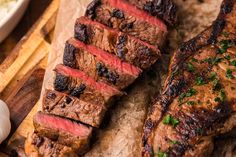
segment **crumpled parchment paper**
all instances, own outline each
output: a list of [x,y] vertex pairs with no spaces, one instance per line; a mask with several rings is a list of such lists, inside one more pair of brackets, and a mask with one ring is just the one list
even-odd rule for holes
[[[148,107],[151,101],[161,90],[161,85],[165,78],[167,72],[170,56],[175,48],[176,49],[180,42],[189,39],[194,36],[205,28],[210,25],[218,13],[221,0],[205,0],[203,3],[196,0],[183,1],[185,0],[175,0],[179,7],[179,24],[177,28],[170,31],[167,45],[163,50],[164,53],[162,58],[149,71],[144,73],[132,86],[127,89],[127,96],[122,97],[119,101],[116,102],[110,112],[110,116],[106,117],[104,126],[96,132],[95,140],[92,143],[91,150],[84,156],[89,157],[140,157],[142,127],[147,113]],[[73,36],[73,29],[76,19],[84,14],[86,6],[92,0],[61,0],[56,27],[55,29],[54,40],[51,47],[51,51],[44,81],[43,89],[50,89],[53,87],[54,74],[53,70],[56,65],[57,64],[62,62],[63,51],[66,40]]]

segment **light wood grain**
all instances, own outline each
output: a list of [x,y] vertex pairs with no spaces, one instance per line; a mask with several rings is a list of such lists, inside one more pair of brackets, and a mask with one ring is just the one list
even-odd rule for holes
[[[42,48],[40,46],[44,43],[49,31],[53,28],[53,19],[55,22],[55,19],[59,4],[59,0],[54,0],[50,6],[46,11],[45,13],[31,30],[26,36],[16,47],[13,51],[17,53],[13,53],[16,57],[14,61],[11,65],[8,65],[8,60],[10,60],[11,59],[6,59],[2,65],[0,67],[0,81],[1,79],[0,88],[0,92],[2,92],[5,88],[11,81],[27,62],[34,53],[37,53],[37,49],[38,49]],[[10,55],[9,58],[10,58],[14,57]],[[44,57],[43,54],[40,58]],[[42,53],[45,55],[46,55],[46,53]]]

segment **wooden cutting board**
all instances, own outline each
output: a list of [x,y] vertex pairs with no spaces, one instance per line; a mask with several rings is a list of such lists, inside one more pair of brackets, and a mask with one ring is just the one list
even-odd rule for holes
[[47,63],[47,57],[50,50],[50,45],[52,38],[56,20],[56,18],[60,0],[53,0],[42,16],[30,30],[22,39],[16,46],[14,49],[3,62],[0,66],[0,98],[5,101],[8,105],[10,110],[11,116],[12,128],[11,133],[7,140],[1,145],[1,149],[0,156],[7,156],[11,154],[14,155],[18,151],[21,156],[24,140],[29,132],[33,130],[32,121],[32,117],[37,110],[37,102],[40,96],[45,70]]

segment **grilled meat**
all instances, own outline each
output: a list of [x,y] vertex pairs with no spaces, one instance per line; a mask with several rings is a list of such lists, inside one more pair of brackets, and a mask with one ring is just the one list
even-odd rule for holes
[[138,39],[133,37],[126,34],[120,33],[120,32],[99,23],[91,20],[85,17],[82,17],[77,20],[75,27],[75,38],[87,44],[90,44],[96,46],[101,49],[117,56],[122,60],[134,65],[140,68],[145,69],[150,67],[160,56],[160,51],[154,46],[148,44]]
[[108,53],[94,46],[90,45],[86,45],[80,41],[77,40],[72,38],[72,39],[68,40],[65,48],[63,61],[64,65],[68,66],[72,68],[80,69],[80,70],[85,72],[86,73],[97,81],[100,81],[108,84],[109,85],[117,87],[119,89],[123,89],[129,85],[134,82],[134,81],[140,74],[142,70],[128,63],[124,62],[120,59],[114,55]]
[[50,157],[78,157],[78,155],[72,148],[59,144],[58,143],[47,138],[39,135],[35,133],[33,133],[33,134],[29,136],[25,142],[25,152],[28,157],[43,157],[41,156]]
[[[162,21],[157,18],[155,18],[143,11],[136,8],[132,5],[128,5],[126,3],[125,1],[118,1],[115,4],[115,0],[104,1],[98,0],[93,0],[89,6],[88,7],[86,12],[86,16],[109,27],[113,28],[133,36],[139,39],[152,45],[155,45],[162,46],[162,45],[167,33],[167,29],[165,25]],[[121,4],[126,4],[127,5],[121,5]],[[119,2],[120,4],[116,4]]]
[[56,70],[55,68],[56,74],[56,78],[54,84],[54,86],[55,90],[66,93],[81,99],[82,100],[86,102],[97,104],[106,107],[104,108],[108,108],[111,103],[114,99],[114,98],[122,95],[122,92],[121,92],[115,88],[101,82],[97,82],[82,71],[74,69],[61,65],[57,65]]
[[211,26],[196,37],[180,46],[173,56],[170,68],[170,72],[165,84],[163,92],[156,100],[151,108],[144,126],[144,130],[142,142],[143,146],[143,150],[142,155],[146,157],[155,155],[162,156],[209,156],[213,148],[213,138],[218,135],[229,131],[236,125],[234,113],[236,102],[236,24],[236,2],[233,0],[224,0],[222,4],[220,13],[218,17]]
[[177,19],[176,13],[177,15],[177,9],[176,5],[174,5],[172,0],[124,0],[122,1],[128,2],[133,5],[137,6],[138,8],[143,10],[154,16],[162,19],[171,25],[175,24]]
[[74,149],[77,153],[82,154],[88,149],[89,141],[90,138],[92,134],[92,127],[89,127],[82,124],[70,121],[70,120],[44,113],[40,112],[38,112],[34,117],[33,121],[35,129],[35,132],[39,134],[40,136],[44,136],[55,141],[56,141],[61,144],[64,145],[68,146]]
[[101,123],[105,113],[107,111],[103,106],[95,104],[88,103],[78,99],[78,98],[66,95],[66,94],[51,90],[45,90],[45,95],[43,99],[43,111],[46,113],[68,118],[90,125],[94,127],[98,127]]

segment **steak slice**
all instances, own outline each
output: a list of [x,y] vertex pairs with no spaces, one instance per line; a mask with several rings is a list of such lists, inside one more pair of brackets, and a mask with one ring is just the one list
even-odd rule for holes
[[40,112],[39,112],[34,116],[33,121],[36,134],[37,132],[40,136],[44,136],[63,145],[65,145],[72,148],[77,152],[80,154],[82,154],[87,151],[87,150],[89,146],[89,140],[92,134],[92,127],[89,127],[80,123],[78,123],[56,116]]
[[160,51],[154,46],[148,44],[138,39],[123,33],[119,32],[114,29],[107,27],[106,26],[99,23],[91,20],[85,17],[80,17],[77,21],[75,27],[75,37],[79,40],[87,44],[96,46],[97,47],[101,49],[117,56],[122,60],[142,69],[146,69],[150,67],[160,56]]
[[54,83],[54,87],[57,91],[66,93],[71,95],[77,97],[86,102],[103,106],[106,108],[108,108],[116,96],[117,97],[122,96],[122,92],[113,87],[101,82],[97,82],[92,78],[82,71],[70,68],[70,67],[65,66],[61,65],[57,65],[55,70],[56,72],[56,78]]
[[[161,47],[165,38],[167,34],[167,29],[164,23],[158,19],[153,17],[145,12],[139,9],[138,9],[131,5],[123,1],[117,1],[117,3],[113,0],[109,0],[109,2],[105,1],[97,0],[93,0],[89,5],[88,7],[85,15],[90,18],[107,26],[128,34],[133,36],[152,45],[157,45]],[[120,3],[122,4],[117,4]]]
[[97,81],[100,81],[108,84],[109,85],[117,87],[119,89],[123,89],[129,85],[134,82],[134,81],[140,74],[142,70],[128,63],[124,62],[121,60],[116,56],[106,52],[92,45],[86,45],[82,42],[78,40],[71,38],[71,39],[67,41],[65,48],[63,60],[64,65],[68,66],[72,68],[81,69],[79,70],[83,71],[93,78]]
[[34,133],[32,135],[28,136],[27,140],[25,142],[25,152],[28,157],[78,157],[78,154],[71,148],[60,144],[45,137],[39,136],[38,134]]
[[236,35],[236,1],[232,0],[224,0],[222,4],[220,13],[217,19],[211,26],[196,37],[180,46],[173,56],[169,75],[165,83],[163,92],[156,100],[151,108],[144,126],[144,130],[142,142],[143,146],[143,156],[147,157],[157,155],[178,157],[183,156],[210,156],[213,148],[213,138],[229,131],[236,126],[235,114],[236,108]]
[[67,118],[82,122],[83,123],[90,125],[94,127],[99,127],[105,114],[106,110],[103,106],[95,104],[88,103],[71,96],[66,95],[66,94],[51,90],[46,90],[45,94],[43,98],[43,110],[46,114],[47,113]]
[[121,0],[129,3],[139,8],[140,9],[145,11],[154,16],[164,20],[166,22],[171,25],[173,25],[176,23],[177,19],[177,7],[174,3],[173,0]]

